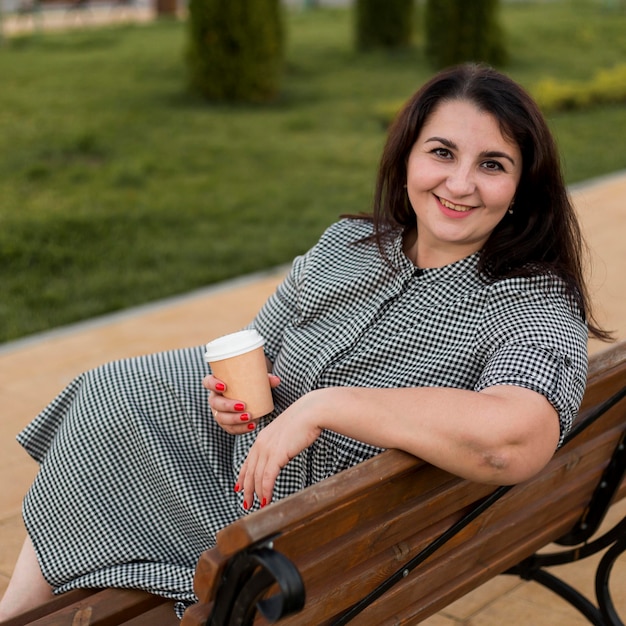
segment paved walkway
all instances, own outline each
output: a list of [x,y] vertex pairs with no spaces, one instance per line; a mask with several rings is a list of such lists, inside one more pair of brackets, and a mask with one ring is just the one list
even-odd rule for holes
[[[36,471],[36,466],[15,443],[14,436],[43,406],[77,374],[104,361],[166,349],[202,344],[219,335],[238,329],[247,323],[283,276],[285,267],[274,271],[247,277],[169,300],[27,338],[0,346],[0,484],[4,485],[0,504],[0,594],[4,590],[25,534],[20,515],[20,502]],[[626,299],[623,294],[626,254],[623,239],[626,228],[626,176],[625,172],[576,187],[572,191],[592,253],[591,285],[601,320],[621,338],[626,338]],[[573,626],[586,623],[574,610],[534,583],[526,583],[503,575],[460,600],[426,622],[430,626],[499,626],[504,623],[536,626],[562,624]],[[593,597],[590,563],[584,562],[564,567],[567,579]],[[622,616],[626,616],[626,562],[624,555],[617,563],[613,580],[622,582],[614,591]],[[612,518],[626,515],[626,500],[613,511]],[[591,352],[597,351],[603,344],[590,342]]]

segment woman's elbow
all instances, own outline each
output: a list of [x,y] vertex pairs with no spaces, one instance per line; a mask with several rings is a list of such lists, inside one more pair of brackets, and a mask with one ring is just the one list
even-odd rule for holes
[[[485,478],[484,483],[505,485],[521,483],[533,477],[547,465],[557,448],[560,436],[560,428],[558,415],[555,409],[541,396],[532,392],[528,395],[527,390],[521,390],[521,395],[515,390],[518,395],[505,421],[499,421],[500,428],[494,426],[486,440],[475,443],[477,469]],[[525,406],[518,401],[522,399],[526,400]],[[497,424],[499,420],[494,420],[492,424]]]
[[540,472],[549,462],[553,456],[558,444],[559,437],[558,433],[539,438],[535,437],[528,441],[521,441],[505,444],[482,450],[477,456],[477,472],[484,477],[481,481],[489,484],[508,485],[521,483],[531,478]]

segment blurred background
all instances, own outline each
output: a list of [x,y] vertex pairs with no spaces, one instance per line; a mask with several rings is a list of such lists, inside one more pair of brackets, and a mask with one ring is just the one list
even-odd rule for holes
[[441,66],[461,60],[487,60],[523,84],[539,101],[557,138],[568,184],[573,185],[626,169],[626,2],[622,0],[419,0],[284,0],[117,0],[0,0],[0,343],[70,323],[182,293],[229,278],[284,264],[314,244],[324,228],[344,212],[369,211],[378,160],[388,124],[404,101]]
[[[559,143],[565,175],[591,248],[591,291],[600,321],[626,339],[626,303],[623,274],[626,259],[626,0],[218,0],[0,0],[0,407],[0,482],[0,595],[6,587],[25,534],[20,512],[22,499],[38,468],[17,444],[14,437],[73,376],[104,361],[199,343],[246,325],[284,274],[286,263],[310,247],[341,213],[370,210],[376,171],[388,124],[406,99],[443,65],[466,60],[488,61],[524,85],[539,102]],[[430,624],[583,624],[578,612],[535,584],[500,576],[430,619]],[[581,561],[563,577],[589,597],[595,592],[587,561]],[[617,561],[612,588],[619,614],[626,615],[625,556]],[[592,353],[607,346],[591,340]],[[625,511],[613,506],[615,521]]]

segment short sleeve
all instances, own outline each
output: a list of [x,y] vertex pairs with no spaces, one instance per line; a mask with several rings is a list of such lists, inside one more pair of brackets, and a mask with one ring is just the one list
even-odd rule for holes
[[475,387],[477,391],[495,385],[514,385],[530,389],[545,396],[558,413],[560,422],[560,446],[577,415],[586,385],[587,365],[587,326],[571,303],[559,281],[545,277],[524,282],[504,281],[494,290],[480,336],[485,358],[485,364]]
[[575,419],[584,393],[586,368],[576,365],[573,359],[565,353],[558,352],[554,348],[529,345],[507,344],[500,347],[490,359],[482,373],[477,386],[477,390],[496,385],[514,385],[530,389],[544,395],[559,414],[561,436],[559,442],[560,446]]

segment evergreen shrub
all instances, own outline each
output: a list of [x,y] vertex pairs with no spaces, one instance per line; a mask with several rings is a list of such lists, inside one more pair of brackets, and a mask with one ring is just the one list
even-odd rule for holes
[[191,90],[213,101],[254,102],[265,102],[273,100],[280,90],[284,57],[284,32],[280,0],[190,0],[188,26],[189,30],[186,57],[189,74],[189,82]]
[[483,62],[496,66],[505,65],[508,57],[504,40],[504,33],[499,22],[499,0],[427,0],[424,19],[426,34],[426,54],[433,66],[437,69],[466,62]]
[[413,30],[414,8],[414,0],[357,0],[355,8],[356,34],[356,45],[359,50],[366,50],[378,48],[398,48],[410,46]]
[[538,82],[531,90],[535,99],[544,112],[585,109],[599,104],[621,104],[626,103],[626,64],[619,64],[609,69],[600,69],[589,81],[560,81],[553,78],[546,78]]

